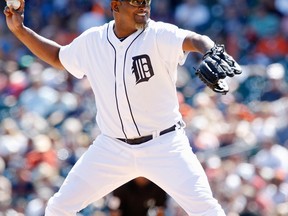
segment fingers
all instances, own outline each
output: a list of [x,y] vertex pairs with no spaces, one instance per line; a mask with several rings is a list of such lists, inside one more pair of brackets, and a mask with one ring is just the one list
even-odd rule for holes
[[20,2],[20,7],[16,9],[15,10],[11,4],[10,6],[6,5],[7,6],[3,9],[5,10],[3,11],[6,16],[10,14],[14,14],[15,13],[19,14],[23,14],[25,5],[25,1],[23,0],[19,0]]
[[23,8],[22,10],[21,7],[17,10],[14,9],[7,6],[6,6],[3,11],[3,12],[7,17],[13,15],[13,14],[17,14],[22,15],[24,12]]
[[238,64],[235,60],[233,69],[235,74],[241,74],[242,72],[242,70],[239,64]]
[[24,0],[20,0],[20,8],[19,8],[16,10],[22,13],[24,12],[25,2]]
[[5,16],[8,16],[12,14],[10,9],[7,5],[4,9],[3,14],[4,12]]
[[15,12],[16,11],[12,8],[9,8],[7,5],[4,9],[3,14],[4,12],[5,16],[10,16],[14,14]]
[[231,72],[233,73],[227,74],[227,75],[231,77],[235,76],[233,75],[241,74],[242,72],[242,70],[240,66],[234,59],[234,58],[225,52],[224,51],[222,58],[229,66],[231,68]]
[[239,64],[230,56],[229,61],[226,60],[231,68],[233,72],[233,74],[238,75],[236,74],[241,74],[242,72],[242,70]]

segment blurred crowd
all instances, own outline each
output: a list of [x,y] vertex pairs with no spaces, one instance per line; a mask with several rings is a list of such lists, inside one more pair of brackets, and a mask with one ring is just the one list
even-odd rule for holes
[[[195,69],[201,58],[197,53],[191,53],[184,67],[179,67],[178,90],[180,109],[187,126],[186,131],[191,141],[191,145],[205,169],[215,196],[224,208],[228,216],[288,216],[288,113],[287,74],[288,60],[288,4],[286,0],[153,0],[151,17],[156,20],[169,22],[208,36],[218,43],[225,44],[226,49],[241,65],[244,71],[241,76],[227,79],[231,91],[226,95],[219,95],[206,88],[195,76]],[[64,71],[59,71],[42,62],[30,53],[7,29],[4,14],[0,18],[0,200],[0,216],[42,216],[47,201],[58,189],[70,169],[99,133],[95,117],[94,98],[86,79],[78,80]],[[25,24],[37,32],[62,44],[67,44],[83,31],[92,26],[100,25],[112,19],[108,0],[26,0]],[[78,216],[107,216],[111,207],[111,194],[84,209]],[[166,216],[185,216],[185,212],[172,200],[168,198]],[[1,8],[5,8],[5,1],[0,1]]]

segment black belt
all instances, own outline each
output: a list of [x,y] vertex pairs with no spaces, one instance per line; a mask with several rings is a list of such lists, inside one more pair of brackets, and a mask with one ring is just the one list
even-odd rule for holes
[[[133,145],[135,145],[143,143],[153,139],[153,135],[146,135],[148,136],[144,136],[132,139],[118,138],[117,139],[126,143]],[[174,125],[162,131],[161,130],[159,134],[160,136],[170,132],[175,131],[176,127],[178,126],[182,127],[183,125],[183,123],[182,122],[178,122],[177,125]]]

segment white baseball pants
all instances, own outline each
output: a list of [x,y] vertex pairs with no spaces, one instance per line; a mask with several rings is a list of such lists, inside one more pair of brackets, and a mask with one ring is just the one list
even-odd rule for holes
[[142,176],[154,182],[164,190],[191,216],[226,216],[218,202],[213,197],[207,178],[201,165],[195,155],[192,151],[187,138],[183,129],[180,129],[161,136],[139,145],[130,145],[116,139],[103,135],[99,135],[83,156],[77,162],[68,175],[60,189],[49,201],[46,209],[45,216],[75,216],[77,212],[84,208],[91,203],[97,201],[123,184],[137,177]]

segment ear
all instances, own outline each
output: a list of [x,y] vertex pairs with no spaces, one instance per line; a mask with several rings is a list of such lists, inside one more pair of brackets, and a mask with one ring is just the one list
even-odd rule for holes
[[110,4],[111,8],[112,11],[119,12],[119,6],[120,2],[116,0],[112,0]]

